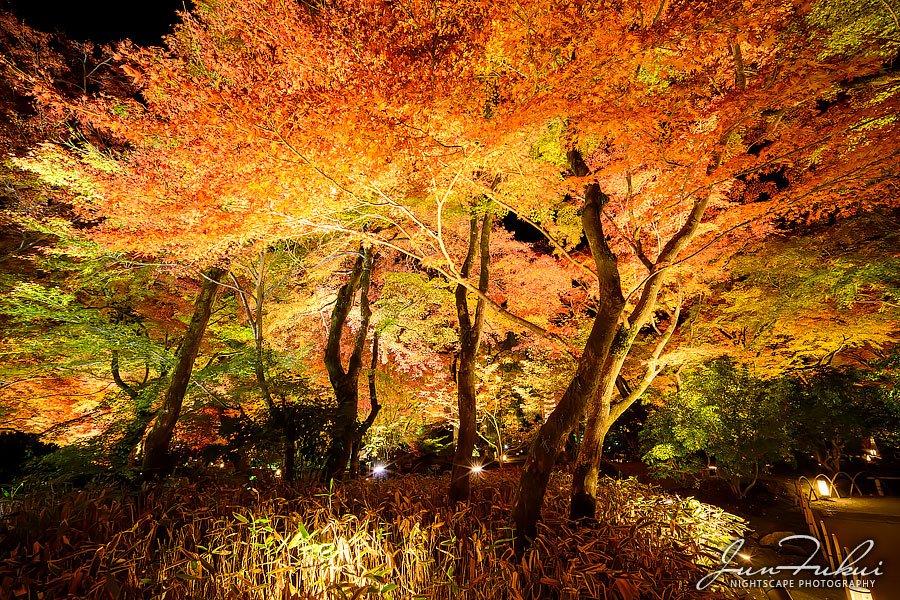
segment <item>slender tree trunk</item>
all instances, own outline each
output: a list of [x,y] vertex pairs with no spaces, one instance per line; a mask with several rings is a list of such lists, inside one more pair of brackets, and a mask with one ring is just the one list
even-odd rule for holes
[[359,458],[362,439],[374,422],[378,415],[381,409],[377,394],[376,385],[376,369],[378,360],[379,350],[380,334],[376,331],[373,336],[373,342],[371,368],[368,374],[370,408],[370,412],[367,418],[357,428],[356,438],[352,446],[350,464],[350,474],[353,479],[359,476]]
[[[450,497],[452,502],[467,501],[469,497],[473,450],[477,439],[475,362],[483,328],[485,302],[481,298],[477,301],[474,320],[470,318],[467,300],[467,289],[459,284],[454,292],[459,323],[460,351],[457,373],[459,424],[451,476]],[[480,241],[478,234],[478,221],[475,214],[470,217],[469,247],[461,272],[462,278],[468,278],[475,254],[480,254],[479,291],[487,293],[489,280],[491,217],[487,211],[482,219]]]
[[[323,475],[324,479],[329,482],[335,478],[341,478],[347,468],[352,452],[352,446],[357,436],[358,382],[362,364],[362,355],[371,315],[368,296],[373,257],[371,248],[361,249],[348,282],[341,287],[331,317],[330,328],[324,361],[335,393],[338,405],[331,433],[331,442]],[[360,305],[361,321],[346,372],[342,365],[340,347],[345,322],[354,303],[356,291],[360,290]]]
[[[606,242],[601,220],[602,209],[610,201],[595,182],[585,187],[585,200],[582,222],[597,270],[598,288],[598,303],[597,312],[586,345],[577,365],[576,373],[559,402],[539,431],[520,478],[513,515],[516,532],[516,549],[520,554],[536,536],[538,519],[552,468],[566,438],[580,420],[590,399],[596,391],[602,367],[610,350],[625,303],[621,288],[616,258]],[[574,150],[569,152],[567,157],[575,175],[581,177],[587,176],[589,172],[580,154]]]
[[[282,476],[285,481],[294,481],[296,477],[296,423],[292,420],[296,418],[287,410],[282,397],[282,406],[276,404],[267,376],[265,362],[265,349],[263,333],[264,306],[266,301],[267,259],[268,250],[264,249],[259,255],[259,261],[255,276],[255,291],[251,294],[243,289],[235,276],[231,273],[231,278],[241,300],[254,341],[254,372],[258,388],[272,424],[279,429],[284,438]],[[253,298],[255,306],[251,307],[248,296]]]
[[284,444],[283,468],[282,475],[283,480],[287,482],[293,482],[297,479],[296,462],[296,441],[292,438],[286,438]]
[[211,314],[212,305],[218,288],[218,282],[224,277],[226,270],[213,267],[206,271],[202,280],[200,293],[195,304],[195,310],[177,355],[175,368],[166,394],[153,427],[146,439],[144,448],[143,475],[146,479],[168,474],[173,466],[169,454],[169,446],[191,375],[192,370]]
[[470,477],[472,466],[472,457],[477,437],[475,381],[474,368],[474,356],[471,360],[461,355],[457,379],[458,391],[458,412],[459,424],[451,474],[450,493],[451,502],[462,502],[468,500],[470,491]]
[[112,349],[111,370],[113,379],[117,386],[127,394],[134,404],[134,416],[124,428],[126,434],[119,440],[111,453],[114,461],[122,458],[123,462],[132,466],[136,464],[140,456],[138,447],[154,417],[156,413],[151,410],[150,403],[145,399],[141,398],[140,391],[147,382],[140,385],[135,388],[124,381],[120,374],[118,349]]

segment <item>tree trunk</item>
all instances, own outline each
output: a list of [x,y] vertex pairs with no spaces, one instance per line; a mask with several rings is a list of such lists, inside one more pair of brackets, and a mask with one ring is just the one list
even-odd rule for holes
[[[610,350],[625,302],[621,289],[616,257],[607,245],[601,222],[602,209],[610,201],[596,182],[585,187],[585,201],[582,222],[597,270],[598,288],[598,309],[586,345],[577,365],[576,373],[559,402],[539,431],[520,478],[513,515],[516,532],[516,550],[520,555],[536,535],[536,526],[552,468],[566,438],[582,417],[589,399],[593,396],[599,383],[601,369]],[[581,177],[587,176],[589,172],[579,152],[574,150],[568,153],[567,157],[575,175]]]
[[[368,294],[372,265],[372,249],[361,248],[348,282],[341,287],[332,314],[324,361],[335,393],[338,405],[331,433],[331,442],[323,475],[326,482],[343,476],[351,456],[352,446],[357,436],[358,381],[362,363],[362,354],[371,316]],[[360,304],[361,322],[346,372],[342,366],[340,346],[344,325],[354,303],[356,291],[360,289]]]
[[[473,451],[477,440],[475,362],[483,328],[485,302],[480,297],[476,304],[474,320],[470,319],[465,287],[459,284],[454,292],[459,323],[460,351],[457,373],[459,424],[450,483],[450,500],[454,502],[468,501],[470,490],[470,479]],[[491,214],[486,211],[481,226],[480,243],[476,246],[478,242],[478,223],[476,215],[470,216],[470,227],[469,248],[461,270],[462,277],[467,279],[476,253],[480,254],[479,290],[483,293],[487,292],[489,281]]]
[[146,385],[146,381],[135,388],[124,381],[120,374],[118,349],[113,348],[111,362],[111,371],[113,379],[117,386],[125,392],[134,403],[134,416],[124,427],[124,434],[110,453],[114,464],[121,459],[123,466],[135,466],[140,459],[139,445],[156,414],[151,408],[149,401],[141,398],[140,390]]
[[368,376],[370,408],[370,412],[365,421],[358,426],[356,434],[356,438],[352,446],[350,462],[350,474],[351,478],[356,478],[359,474],[359,458],[362,439],[374,422],[381,409],[377,396],[375,370],[377,366],[379,351],[380,334],[376,331],[373,336],[373,342],[371,367]]
[[841,470],[841,461],[843,454],[843,444],[830,439],[827,443],[824,455],[824,460],[820,459],[819,461],[827,471],[833,475],[837,473]]
[[192,370],[211,314],[212,305],[218,288],[218,282],[224,277],[226,270],[213,267],[207,270],[203,275],[200,293],[195,304],[195,310],[177,355],[175,368],[168,388],[153,428],[147,436],[144,447],[143,478],[148,479],[168,474],[174,466],[169,455],[169,446],[191,375]]
[[620,381],[620,374],[634,342],[641,328],[649,322],[656,307],[658,298],[664,282],[665,266],[675,260],[681,251],[695,235],[708,202],[708,195],[695,200],[690,216],[679,230],[665,245],[654,262],[648,258],[638,249],[642,262],[649,267],[650,272],[643,286],[641,295],[634,309],[618,331],[610,353],[605,359],[598,389],[592,399],[583,441],[573,474],[571,493],[570,517],[577,520],[594,518],[595,494],[602,453],[602,445],[606,434],[614,422],[644,392],[658,372],[657,363],[664,348],[677,326],[681,305],[681,294],[669,326],[657,345],[650,359],[641,383],[618,402],[613,403],[613,398]]
[[296,447],[295,440],[291,437],[286,437],[283,449],[283,462],[282,477],[285,482],[292,482],[296,480]]
[[585,432],[573,470],[573,477],[570,500],[570,518],[574,520],[591,519],[595,516],[596,504],[596,488],[599,476],[603,442],[611,424],[608,411],[604,414],[593,414],[589,416],[585,428]]
[[470,491],[470,477],[472,466],[472,457],[477,437],[476,408],[475,377],[473,370],[474,366],[474,357],[470,359],[461,355],[460,365],[457,378],[458,390],[458,412],[459,424],[451,474],[450,493],[451,502],[462,502],[468,500]]

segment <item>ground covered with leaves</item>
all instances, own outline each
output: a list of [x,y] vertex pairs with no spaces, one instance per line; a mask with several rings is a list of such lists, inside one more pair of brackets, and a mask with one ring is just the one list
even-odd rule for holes
[[412,598],[432,599],[725,598],[724,591],[696,591],[696,584],[721,555],[719,549],[744,532],[743,521],[712,506],[660,493],[633,480],[603,480],[597,523],[579,529],[566,519],[568,483],[564,476],[552,480],[538,538],[520,560],[512,552],[509,513],[518,473],[507,470],[486,474],[475,486],[470,503],[448,506],[446,478],[410,476],[338,484],[331,490],[318,486],[283,487],[271,482],[216,478],[170,480],[153,488],[34,493],[0,504],[0,600],[19,600],[67,598],[227,599]]

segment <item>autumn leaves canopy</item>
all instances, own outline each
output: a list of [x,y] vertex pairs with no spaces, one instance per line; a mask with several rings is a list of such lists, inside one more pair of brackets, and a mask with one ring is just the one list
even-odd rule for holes
[[[351,247],[361,242],[407,259],[458,288],[460,315],[466,308],[465,289],[517,331],[545,332],[555,324],[522,321],[511,289],[503,300],[464,266],[466,225],[486,213],[512,213],[543,230],[556,258],[593,296],[595,321],[570,388],[538,438],[542,448],[526,467],[517,510],[520,526],[531,533],[547,476],[561,441],[589,408],[594,424],[593,446],[582,456],[573,494],[592,495],[603,436],[612,421],[637,397],[618,378],[641,329],[662,306],[673,331],[682,305],[672,275],[699,286],[748,240],[765,239],[781,227],[840,218],[896,201],[898,81],[891,59],[900,45],[890,14],[862,2],[857,9],[879,35],[865,37],[848,25],[846,12],[830,3],[666,1],[607,2],[341,1],[313,3],[225,0],[198,3],[161,49],[122,44],[114,55],[115,70],[128,79],[131,93],[88,95],[73,99],[36,74],[31,79],[49,114],[77,120],[92,137],[73,152],[48,144],[19,163],[73,187],[78,208],[102,223],[93,234],[108,247],[195,265],[223,264],[248,250],[279,239],[322,233],[345,235]],[[659,330],[658,343],[642,356],[637,395],[653,380],[672,330]]]

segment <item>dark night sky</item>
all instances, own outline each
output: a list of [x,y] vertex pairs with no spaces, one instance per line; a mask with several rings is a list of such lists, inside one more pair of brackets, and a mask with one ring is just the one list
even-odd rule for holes
[[[170,32],[178,19],[175,11],[184,9],[185,3],[181,0],[0,0],[0,8],[11,11],[28,25],[43,31],[62,31],[72,40],[89,40],[101,43],[110,43],[128,37],[140,45],[160,45],[162,36]],[[187,6],[191,6],[190,0],[187,0]]]

